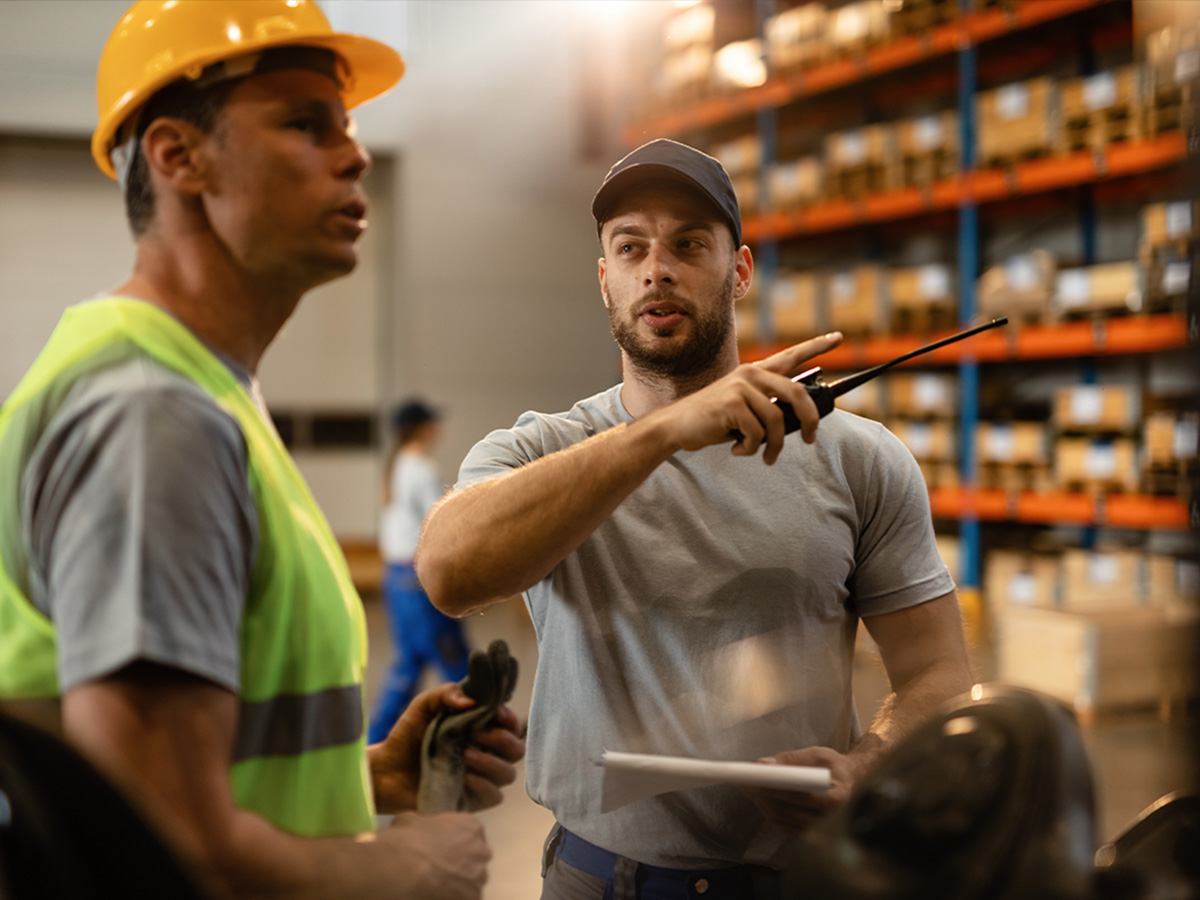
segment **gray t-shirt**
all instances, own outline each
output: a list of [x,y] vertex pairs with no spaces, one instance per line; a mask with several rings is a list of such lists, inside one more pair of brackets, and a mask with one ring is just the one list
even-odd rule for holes
[[[248,480],[246,445],[238,424],[194,383],[144,355],[78,381],[41,436],[22,476],[22,527],[28,541],[30,567],[27,589],[31,601],[55,622],[60,690],[108,674],[135,660],[148,660],[188,671],[236,691],[240,682],[239,649],[241,617],[256,554],[258,535],[257,514]],[[249,375],[228,364],[249,388]]]
[[[838,410],[823,420],[814,446],[790,436],[775,466],[730,454],[729,444],[676,454],[656,469],[579,548],[525,594],[539,643],[526,764],[528,792],[569,830],[610,851],[656,866],[707,867],[744,862],[771,864],[783,838],[736,787],[716,786],[664,794],[601,814],[601,755],[604,749],[744,761],[817,744],[845,751],[860,733],[851,691],[852,655],[858,619],[894,611],[942,596],[954,585],[936,549],[925,486],[914,459],[898,440],[879,424]],[[620,402],[620,384],[558,415],[525,413],[511,430],[495,431],[475,446],[461,466],[459,488],[502,474],[632,418]]]

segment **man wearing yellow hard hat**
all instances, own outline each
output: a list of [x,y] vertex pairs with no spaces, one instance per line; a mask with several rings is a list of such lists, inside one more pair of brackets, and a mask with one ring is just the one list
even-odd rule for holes
[[[99,119],[91,147],[98,166],[121,185],[137,249],[134,272],[119,288],[69,309],[33,366],[0,411],[0,642],[0,699],[32,705],[60,703],[64,736],[131,792],[210,887],[233,896],[468,898],[480,896],[489,854],[479,821],[466,812],[416,816],[421,738],[435,716],[474,704],[456,684],[418,696],[382,744],[364,745],[365,628],[361,605],[330,529],[270,423],[254,378],[260,358],[307,290],[352,271],[367,211],[360,183],[370,158],[351,135],[347,110],[391,88],[404,66],[391,47],[333,30],[312,0],[141,0],[115,26],[97,71]],[[464,755],[466,807],[496,804],[524,750],[512,712],[502,708]],[[391,827],[375,832],[375,813],[397,813]]]

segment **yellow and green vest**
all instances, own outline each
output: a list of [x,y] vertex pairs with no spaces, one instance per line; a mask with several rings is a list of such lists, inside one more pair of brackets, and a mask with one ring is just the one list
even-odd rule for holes
[[241,623],[239,725],[230,777],[236,804],[260,814],[282,829],[308,836],[350,834],[374,828],[374,808],[366,762],[362,687],[366,662],[366,632],[363,611],[340,549],[326,521],[274,429],[230,370],[177,320],[149,303],[113,296],[69,308],[36,361],[0,409],[0,698],[45,698],[58,696],[55,627],[23,593],[28,566],[19,513],[20,477],[34,445],[74,384],[89,374],[143,355],[195,382],[240,425],[248,450],[248,476],[258,515],[259,549]]

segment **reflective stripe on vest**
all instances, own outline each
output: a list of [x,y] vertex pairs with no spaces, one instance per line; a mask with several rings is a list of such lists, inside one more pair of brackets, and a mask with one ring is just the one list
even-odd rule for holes
[[241,621],[239,723],[231,782],[237,805],[256,811],[284,830],[306,835],[347,834],[374,828],[369,772],[366,767],[362,686],[366,660],[366,626],[362,608],[338,544],[276,432],[232,373],[174,318],[150,304],[125,298],[106,298],[70,307],[27,375],[0,408],[0,496],[13,497],[0,512],[0,696],[37,697],[57,694],[53,627],[22,592],[27,568],[17,508],[18,484],[34,442],[74,384],[94,371],[145,355],[198,384],[241,428],[248,450],[248,476],[259,520],[260,544]]

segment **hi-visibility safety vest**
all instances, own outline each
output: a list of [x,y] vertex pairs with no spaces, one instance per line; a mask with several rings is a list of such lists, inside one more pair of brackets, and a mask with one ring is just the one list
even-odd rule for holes
[[285,831],[308,836],[358,833],[374,828],[374,808],[365,754],[363,683],[366,661],[365,617],[342,553],[325,519],[275,431],[233,374],[181,323],[148,302],[111,296],[70,307],[32,367],[0,408],[0,650],[0,697],[31,698],[58,696],[54,625],[32,604],[20,586],[27,583],[28,562],[21,533],[18,497],[21,475],[37,439],[74,384],[84,376],[137,356],[148,356],[196,383],[239,424],[248,448],[248,476],[257,511],[260,536],[258,554],[241,622],[239,723],[230,776],[236,804],[260,814]]

